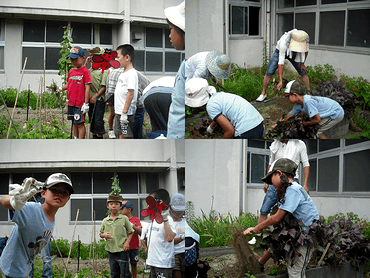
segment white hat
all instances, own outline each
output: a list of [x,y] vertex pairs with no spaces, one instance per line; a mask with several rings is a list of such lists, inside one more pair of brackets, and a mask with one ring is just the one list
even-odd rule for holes
[[174,6],[166,8],[164,11],[166,17],[171,23],[179,28],[185,32],[185,1],[184,1],[177,6]]
[[195,107],[200,107],[204,105],[208,102],[210,95],[216,94],[216,90],[213,86],[209,86],[207,80],[202,78],[193,78],[191,79],[185,83],[185,104],[190,107],[197,108]]
[[290,41],[289,49],[292,51],[299,52],[307,52],[307,47],[306,40],[308,36],[308,35],[305,31],[299,30],[293,32],[292,37]]
[[74,188],[73,188],[71,180],[65,174],[61,173],[55,173],[51,175],[50,175],[45,182],[44,187],[46,188],[50,188],[55,185],[58,184],[63,184],[67,185],[68,190],[70,194],[73,194],[74,192]]
[[185,196],[179,193],[174,193],[171,197],[170,205],[173,210],[176,211],[184,211],[185,209]]

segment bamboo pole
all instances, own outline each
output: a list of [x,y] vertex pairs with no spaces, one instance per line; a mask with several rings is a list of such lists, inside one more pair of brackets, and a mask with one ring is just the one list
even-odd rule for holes
[[41,79],[43,79],[41,76],[40,81],[40,85],[39,83],[40,89],[40,103],[39,114],[39,118],[40,134],[40,139],[42,139],[42,122],[41,124],[42,120],[42,84],[43,80]]
[[96,276],[95,275],[96,263],[95,257],[96,245],[96,226],[95,219],[96,221],[95,213],[95,209],[94,212],[94,239],[93,254],[93,268],[92,277]]
[[[79,208],[77,211],[75,223],[74,229],[71,242],[70,248],[67,260],[67,265],[68,265],[71,253],[72,245],[73,247],[73,242],[75,234],[76,226],[79,214]],[[63,278],[65,278],[66,274],[66,270],[65,270]]]
[[326,247],[318,263],[318,266],[320,266],[329,248],[330,244],[330,242],[329,242]]
[[[18,89],[16,98],[14,106],[12,113],[12,117],[11,117],[13,120],[14,116],[14,111],[15,111],[18,98],[20,91],[23,78],[24,72],[27,62],[28,57],[26,57],[25,60],[24,65],[22,71],[21,79],[20,84]],[[10,138],[9,137],[12,121],[10,121],[7,135],[6,139]]]

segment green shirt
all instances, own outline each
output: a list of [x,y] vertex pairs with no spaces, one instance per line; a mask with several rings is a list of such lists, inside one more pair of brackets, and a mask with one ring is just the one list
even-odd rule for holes
[[[89,70],[90,72],[92,84],[91,82],[90,87],[90,98],[98,92],[102,86],[106,86],[106,79],[108,75],[108,70],[105,70],[103,74],[102,73],[102,69],[99,69],[95,70],[91,68]],[[98,99],[100,99],[104,100],[105,93],[102,93],[99,97]]]
[[123,251],[123,245],[127,238],[128,234],[133,233],[134,231],[130,222],[127,216],[120,214],[116,219],[112,220],[109,216],[103,219],[102,225],[100,229],[100,233],[110,232],[112,239],[106,242],[105,249],[109,252],[114,253]]

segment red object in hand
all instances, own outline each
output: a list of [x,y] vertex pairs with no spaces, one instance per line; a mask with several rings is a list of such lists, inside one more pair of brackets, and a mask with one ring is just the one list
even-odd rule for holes
[[95,70],[101,68],[103,72],[111,67],[115,68],[119,68],[120,64],[119,62],[114,59],[117,57],[117,52],[115,51],[110,52],[112,53],[105,53],[98,55],[94,55],[92,58],[92,63],[93,61],[92,68]]
[[160,203],[160,202],[155,200],[152,196],[148,196],[146,199],[147,203],[148,203],[148,207],[146,210],[142,210],[141,215],[144,217],[149,216],[152,220],[153,223],[154,219],[155,219],[158,224],[161,224],[163,221],[162,214],[161,216],[162,211],[168,209],[168,204],[164,203]]

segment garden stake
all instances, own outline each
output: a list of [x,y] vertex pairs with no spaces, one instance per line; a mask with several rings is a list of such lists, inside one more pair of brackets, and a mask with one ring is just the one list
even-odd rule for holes
[[320,266],[329,248],[330,244],[330,242],[329,242],[326,247],[318,263],[318,268]]
[[[22,82],[25,68],[26,66],[27,61],[27,57],[26,56],[22,72],[20,84],[18,89],[16,98],[14,106],[12,113],[12,117],[11,118],[15,117],[14,116],[14,111],[15,111],[18,98],[21,87]],[[9,125],[8,131],[6,139],[8,139],[9,135],[12,122],[12,120]]]
[[61,258],[66,271],[67,271],[68,275],[69,278],[70,278],[70,276],[68,270],[64,261],[63,256],[58,246],[54,237],[52,235],[51,237],[53,240],[57,248],[59,254]]
[[20,136],[15,126],[9,111],[5,102],[3,98],[1,92],[0,95],[5,107],[10,118],[10,122],[11,122],[20,140]]
[[[74,116],[75,115],[73,115],[71,123],[71,140],[72,138],[73,130]],[[76,98],[75,100],[74,109],[76,105]]]
[[28,85],[28,93],[27,108],[27,116],[26,121],[28,122],[29,109],[29,105],[30,93],[30,85]]
[[96,265],[94,264],[96,264],[95,257],[96,239],[96,227],[95,223],[96,225],[95,221],[96,217],[95,219],[95,209],[94,211],[94,231],[93,238],[94,240],[93,245],[94,243],[93,248],[93,268],[92,277],[94,277],[95,273],[95,269]]
[[40,91],[40,101],[39,116],[40,133],[40,139],[42,139],[42,135],[41,131],[42,127],[41,121],[42,113],[42,76],[40,79],[40,88],[39,93]]
[[[71,251],[73,244],[74,237],[76,228],[76,226],[79,214],[79,208],[77,211],[75,223],[74,229],[73,233],[70,247],[68,256],[67,261],[67,265],[68,265],[71,253]],[[66,270],[63,277],[64,278],[65,278],[66,272]]]
[[80,243],[81,243],[79,239],[79,234],[78,237],[78,256],[77,260],[78,258],[77,268],[77,272],[79,272],[79,265],[80,251]]

